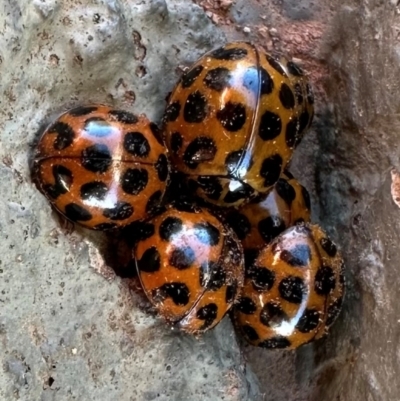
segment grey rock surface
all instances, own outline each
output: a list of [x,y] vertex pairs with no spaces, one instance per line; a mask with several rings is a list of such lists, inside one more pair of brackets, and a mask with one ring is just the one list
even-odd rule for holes
[[257,380],[246,368],[230,323],[227,319],[217,329],[198,340],[172,331],[159,319],[148,313],[141,297],[130,290],[127,281],[115,276],[103,260],[102,237],[78,228],[71,231],[64,229],[42,195],[34,187],[30,178],[29,162],[39,129],[53,116],[75,105],[98,102],[144,114],[159,122],[166,96],[180,74],[179,66],[187,66],[207,50],[223,42],[224,37],[199,7],[188,1],[111,1],[0,0],[0,87],[1,91],[0,132],[0,237],[0,399],[5,401],[96,400],[140,401],[151,400],[258,400]]
[[335,327],[330,346],[318,348],[318,381],[320,385],[313,394],[314,399],[337,400],[357,400],[361,399],[394,401],[400,398],[400,384],[397,378],[400,370],[399,348],[400,324],[397,302],[400,287],[399,270],[400,251],[399,246],[400,220],[398,178],[400,167],[399,81],[400,65],[398,56],[400,16],[399,2],[393,1],[383,3],[375,0],[367,3],[351,1],[339,7],[321,49],[321,55],[330,67],[325,84],[329,101],[327,106],[333,113],[326,113],[317,129],[321,152],[317,162],[319,167],[317,176],[321,206],[321,219],[342,245],[347,265],[348,292],[344,310],[339,325]]

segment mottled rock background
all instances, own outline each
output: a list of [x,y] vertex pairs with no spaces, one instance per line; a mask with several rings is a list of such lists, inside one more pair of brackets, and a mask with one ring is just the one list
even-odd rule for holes
[[[399,65],[400,61],[400,7],[396,0],[296,0],[197,0],[195,5],[191,0],[86,0],[0,0],[0,312],[0,400],[115,400],[128,401],[163,400],[318,401],[396,401],[400,398],[399,359],[400,316],[397,305],[400,290],[398,270],[399,248],[400,163],[399,159],[400,127]],[[289,53],[309,74],[316,92],[317,114],[313,128],[299,148],[291,170],[313,194],[313,215],[342,247],[347,267],[348,290],[344,309],[329,338],[293,352],[258,350],[238,341],[228,320],[199,340],[171,331],[153,315],[132,281],[115,276],[106,257],[104,238],[79,228],[64,227],[30,181],[29,160],[40,129],[55,115],[68,108],[82,103],[101,102],[146,115],[159,122],[165,98],[183,69],[206,51],[231,39],[250,39],[266,47]]]

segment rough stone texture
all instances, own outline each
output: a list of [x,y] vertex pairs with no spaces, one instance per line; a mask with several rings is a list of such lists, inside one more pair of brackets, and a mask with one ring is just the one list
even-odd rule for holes
[[180,73],[179,64],[188,65],[207,50],[223,42],[223,37],[200,8],[187,1],[84,1],[26,0],[0,0],[0,73],[1,77],[0,142],[0,253],[0,399],[29,401],[104,400],[134,401],[149,400],[257,400],[258,394],[257,381],[246,369],[229,320],[199,340],[172,331],[150,313],[140,294],[129,291],[128,281],[114,276],[104,263],[102,237],[81,229],[64,229],[42,195],[34,187],[30,180],[29,161],[40,128],[53,116],[70,107],[84,103],[101,102],[139,113],[143,112],[158,122],[165,104],[164,100]]
[[329,66],[326,87],[329,100],[328,108],[333,111],[332,119],[334,126],[328,124],[329,113],[322,119],[317,131],[322,151],[317,162],[320,168],[317,175],[321,204],[321,219],[342,245],[348,268],[347,275],[349,287],[344,311],[339,324],[335,329],[331,348],[318,347],[318,371],[320,385],[312,396],[316,399],[335,400],[398,400],[400,396],[398,342],[400,334],[400,323],[397,302],[399,295],[400,282],[398,273],[400,220],[399,208],[394,201],[398,195],[391,193],[392,169],[400,171],[399,152],[399,62],[400,7],[397,1],[381,2],[377,0],[368,2],[350,1],[339,7],[320,52]]
[[[316,0],[282,1],[238,0],[210,18],[221,23],[215,28],[201,9],[188,1],[88,1],[84,8],[75,1],[0,0],[0,72],[1,76],[0,143],[1,196],[0,211],[0,358],[4,372],[0,377],[0,399],[9,400],[182,400],[351,401],[398,401],[400,392],[398,343],[400,328],[397,304],[400,286],[398,271],[400,222],[399,145],[399,54],[400,8],[397,1]],[[104,102],[136,112],[145,112],[157,122],[164,106],[163,100],[183,68],[199,55],[224,41],[223,30],[228,39],[247,39],[292,55],[312,77],[317,99],[315,123],[296,153],[291,170],[312,193],[314,221],[320,222],[342,248],[347,266],[348,289],[343,312],[328,338],[293,352],[259,350],[240,342],[239,347],[228,320],[199,341],[169,330],[154,317],[139,293],[128,289],[135,284],[117,277],[104,265],[103,238],[80,229],[66,231],[30,182],[28,160],[39,129],[52,115],[77,104],[93,101]],[[205,8],[210,3],[214,14],[218,1],[198,0]],[[246,366],[250,366],[259,378],[259,384]]]

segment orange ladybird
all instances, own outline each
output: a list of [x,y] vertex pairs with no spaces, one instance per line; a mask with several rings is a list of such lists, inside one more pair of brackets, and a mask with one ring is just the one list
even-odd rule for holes
[[209,202],[224,206],[239,205],[259,193],[267,193],[277,181],[292,155],[293,151],[311,123],[313,115],[313,95],[306,76],[295,63],[280,56],[267,53],[259,47],[246,42],[234,42],[205,54],[184,74],[170,96],[163,120],[164,124],[163,130],[173,165],[188,176],[191,185],[198,195]]
[[34,176],[39,189],[66,218],[92,229],[104,230],[124,226],[134,221],[149,217],[160,204],[166,189],[169,173],[167,154],[156,125],[152,123],[143,115],[138,116],[128,112],[111,108],[107,106],[95,104],[72,109],[63,114],[46,129],[39,142],[34,161]]
[[239,330],[250,344],[266,348],[295,348],[324,336],[339,314],[343,300],[344,288],[343,261],[336,246],[318,226],[305,224],[292,227],[285,231],[268,245],[264,246],[250,268],[246,272],[244,287],[239,301],[234,310],[234,320]]
[[146,294],[161,316],[169,323],[188,333],[199,334],[215,326],[232,306],[237,298],[244,280],[243,255],[240,243],[231,229],[225,226],[209,211],[193,206],[191,210],[186,205],[183,209],[169,207],[161,214],[147,222],[141,223],[136,231],[141,233],[134,249],[134,255],[140,280]]
[[309,222],[311,210],[310,198],[307,190],[293,177],[289,171],[285,171],[275,185],[272,191],[266,196],[260,199],[256,199],[238,209],[231,209],[225,215],[226,220],[233,229],[242,243],[245,255],[246,265],[254,260],[257,254],[257,250],[263,247],[289,227],[304,222]]

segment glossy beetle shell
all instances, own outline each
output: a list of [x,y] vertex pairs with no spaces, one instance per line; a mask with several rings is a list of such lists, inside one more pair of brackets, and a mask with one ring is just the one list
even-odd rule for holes
[[251,262],[257,254],[257,250],[269,243],[286,229],[298,223],[310,221],[311,206],[308,191],[287,171],[285,171],[275,185],[272,191],[265,197],[260,200],[255,200],[241,207],[237,210],[233,209],[228,211],[225,216],[228,223],[234,230],[241,242],[246,256],[246,264]]
[[101,105],[91,105],[74,108],[63,114],[46,129],[38,144],[34,162],[34,176],[38,187],[55,207],[60,212],[70,220],[93,229],[108,229],[124,226],[134,221],[149,217],[161,202],[165,192],[169,173],[169,167],[166,150],[161,140],[157,127],[144,116],[137,116],[131,113]]
[[171,94],[164,118],[164,133],[174,167],[188,175],[197,194],[209,202],[224,206],[240,205],[258,193],[267,193],[277,181],[292,155],[295,146],[299,143],[313,116],[313,98],[307,78],[296,64],[281,57],[272,55],[249,43],[234,42],[206,54],[185,73]]
[[234,320],[239,330],[250,344],[267,348],[295,348],[324,336],[337,317],[341,308],[344,290],[343,261],[335,245],[317,225],[300,225],[287,229],[271,243],[263,248],[251,268],[246,271],[246,279],[240,300],[234,310]]
[[212,328],[219,322],[234,303],[243,284],[244,268],[242,248],[233,231],[223,225],[217,218],[207,211],[196,208],[191,211],[183,211],[170,207],[163,213],[146,223],[141,230],[143,234],[135,247],[134,254],[141,283],[149,299],[166,321],[178,327],[183,331],[194,334],[201,333]]

